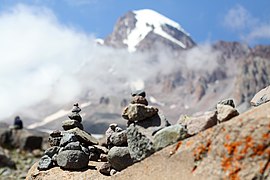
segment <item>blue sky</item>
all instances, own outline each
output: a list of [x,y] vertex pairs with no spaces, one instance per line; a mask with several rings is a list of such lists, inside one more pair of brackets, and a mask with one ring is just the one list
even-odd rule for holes
[[0,12],[4,12],[19,3],[32,6],[45,7],[51,10],[61,24],[71,26],[79,30],[103,39],[111,32],[117,19],[128,11],[147,8],[152,9],[172,19],[182,25],[185,30],[190,33],[192,37],[197,43],[212,42],[219,40],[248,42],[250,45],[259,44],[269,44],[270,40],[270,0],[264,0],[257,1],[251,0],[244,0],[240,1],[232,0],[205,1],[183,0],[142,0],[138,1],[124,0],[31,0],[0,0]]

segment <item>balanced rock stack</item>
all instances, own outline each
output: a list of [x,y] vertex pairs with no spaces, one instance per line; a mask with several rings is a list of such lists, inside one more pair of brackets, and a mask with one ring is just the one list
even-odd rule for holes
[[83,126],[82,123],[81,125],[82,119],[79,113],[81,110],[78,105],[78,103],[75,103],[72,110],[72,113],[69,115],[67,116],[71,119],[70,120],[66,120],[62,122],[62,126],[64,130],[67,130],[72,129],[76,127],[77,127],[82,130],[83,130]]
[[79,113],[81,110],[76,102],[73,107],[72,112],[69,116],[70,120],[63,121],[63,126],[62,126],[65,131],[60,131],[58,130],[54,131],[50,134],[49,141],[51,148],[47,149],[42,157],[39,162],[38,167],[39,170],[47,170],[55,166],[59,166],[63,169],[70,170],[79,170],[88,167],[89,160],[95,156],[97,156],[95,153],[98,151],[96,147],[92,146],[98,144],[98,141],[90,134],[83,130],[83,126],[81,123],[82,119]]

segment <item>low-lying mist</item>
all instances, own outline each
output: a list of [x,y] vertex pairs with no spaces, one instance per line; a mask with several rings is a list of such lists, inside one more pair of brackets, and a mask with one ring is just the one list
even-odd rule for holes
[[158,55],[154,55],[150,53],[135,53],[131,54],[124,50],[118,50],[98,45],[95,40],[95,36],[79,31],[74,27],[61,24],[53,13],[49,9],[19,5],[14,8],[0,14],[0,84],[0,98],[2,102],[0,105],[0,119],[7,117],[11,115],[20,109],[33,105],[44,100],[48,100],[56,104],[63,104],[71,101],[85,93],[91,91],[91,93],[102,95],[108,95],[138,88],[143,88],[143,81],[156,77],[157,73],[169,73],[176,69],[187,68],[204,71],[211,71],[216,65],[215,59],[218,54],[213,51],[210,45],[202,45],[185,52],[176,59],[174,59],[170,52],[162,52],[161,48]]

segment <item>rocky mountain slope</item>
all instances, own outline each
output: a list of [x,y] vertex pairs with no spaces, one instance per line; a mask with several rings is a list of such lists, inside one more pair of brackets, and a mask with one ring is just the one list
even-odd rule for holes
[[[264,45],[260,45],[252,47],[236,42],[227,42],[221,41],[208,45],[197,45],[192,38],[179,24],[160,14],[151,10],[139,10],[129,12],[119,19],[115,26],[113,31],[104,41],[103,46],[113,47],[112,51],[115,49],[125,49],[133,54],[138,53],[139,55],[149,57],[149,62],[143,65],[149,69],[149,73],[153,73],[150,78],[143,80],[139,78],[137,83],[147,92],[149,99],[149,104],[157,106],[170,122],[174,123],[179,119],[180,115],[189,115],[214,108],[214,104],[222,99],[233,98],[240,112],[245,111],[250,106],[249,102],[254,94],[260,89],[270,84],[270,63],[269,58],[270,46]],[[67,104],[53,105],[46,101],[41,102],[33,106],[24,109],[18,112],[25,121],[25,127],[46,130],[61,129],[61,121],[67,118],[67,114],[70,110],[70,105],[77,101],[81,106],[85,129],[92,133],[103,134],[111,122],[116,122],[121,126],[125,125],[121,118],[120,114],[129,99],[130,88],[124,91],[120,92],[113,92],[103,95],[82,96]],[[153,65],[162,62],[160,71],[153,69]],[[131,63],[135,65],[129,71],[135,71],[140,68],[140,64]],[[84,92],[91,92],[91,89],[85,89]],[[8,123],[13,117],[5,120]],[[119,59],[119,61],[126,61],[126,59]],[[114,89],[119,89],[119,87],[114,87]]]
[[67,179],[72,177],[78,179],[92,178],[97,179],[138,179],[139,176],[142,179],[219,179],[269,179],[270,173],[270,140],[269,136],[270,132],[270,115],[268,110],[270,106],[269,102],[258,107],[253,108],[242,114],[224,123],[217,125],[194,136],[167,147],[142,161],[133,165],[111,177],[100,174],[95,170],[100,167],[100,162],[91,162],[88,169],[83,170],[79,172],[68,171],[64,171],[57,167],[51,169],[46,171],[38,171],[36,163],[29,171],[26,179],[41,179],[62,178]]

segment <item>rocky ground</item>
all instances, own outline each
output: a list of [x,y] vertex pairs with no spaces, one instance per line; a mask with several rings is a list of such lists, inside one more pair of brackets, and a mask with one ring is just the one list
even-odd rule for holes
[[119,172],[112,176],[105,176],[97,171],[102,165],[102,162],[89,162],[88,167],[79,171],[65,171],[57,167],[44,171],[37,170],[37,162],[29,171],[26,179],[32,180],[35,179],[71,179],[69,178],[78,179],[146,179],[270,179],[270,126],[270,102],[255,107],[229,121],[219,124],[184,140],[180,141],[157,152],[145,159]]

